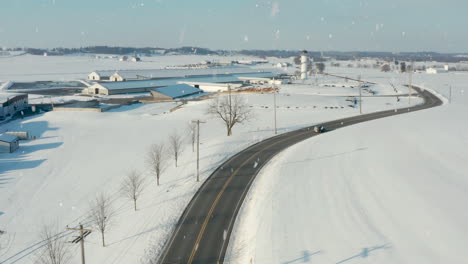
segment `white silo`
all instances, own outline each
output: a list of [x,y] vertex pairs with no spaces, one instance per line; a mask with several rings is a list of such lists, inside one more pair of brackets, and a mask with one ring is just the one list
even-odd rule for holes
[[304,50],[301,55],[301,80],[306,80],[308,76],[307,75],[307,71],[308,61],[307,52],[308,51]]

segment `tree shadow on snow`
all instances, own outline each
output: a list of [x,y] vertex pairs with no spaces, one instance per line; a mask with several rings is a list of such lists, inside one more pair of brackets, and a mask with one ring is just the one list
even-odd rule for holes
[[335,264],[340,264],[345,263],[351,260],[358,258],[367,258],[371,252],[381,249],[386,249],[390,248],[390,246],[386,244],[382,245],[368,248],[363,248],[361,252],[357,254],[345,259],[338,262]]
[[298,258],[287,261],[281,262],[281,264],[285,264],[302,263],[310,263],[311,259],[311,256],[316,255],[322,253],[322,251],[321,250],[314,252],[311,253],[309,250],[304,250],[300,256]]

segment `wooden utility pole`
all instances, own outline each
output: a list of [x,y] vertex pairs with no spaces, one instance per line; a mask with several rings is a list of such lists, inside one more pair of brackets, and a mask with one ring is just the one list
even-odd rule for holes
[[451,105],[452,99],[452,87],[450,84],[449,93],[449,102]]
[[359,102],[360,114],[362,114],[362,85],[361,78],[360,74],[358,78],[359,86]]
[[84,238],[94,230],[88,229],[84,229],[82,224],[81,223],[79,228],[65,228],[68,230],[80,231],[80,235],[75,241],[79,240],[81,245],[81,254],[82,264],[85,264],[85,257],[84,242]]
[[200,123],[206,123],[199,120],[193,120],[192,123],[196,123],[197,125],[197,183],[199,180],[199,156],[200,138]]
[[274,133],[277,134],[277,120],[276,107],[277,109],[276,104],[276,91],[275,82],[275,78],[273,78],[273,86],[274,102]]
[[412,77],[414,65],[414,62],[411,63],[411,68],[409,72],[409,84],[408,89],[409,87],[408,100],[409,104],[411,104],[411,99],[412,83]]

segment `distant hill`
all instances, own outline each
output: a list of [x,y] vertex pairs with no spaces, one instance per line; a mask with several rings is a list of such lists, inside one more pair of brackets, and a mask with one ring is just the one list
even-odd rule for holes
[[[201,55],[219,55],[223,56],[234,55],[254,56],[264,58],[268,57],[289,58],[300,54],[300,50],[212,50],[207,48],[186,46],[177,48],[168,48],[146,47],[142,48],[130,47],[94,46],[89,47],[73,48],[58,48],[48,49],[26,48],[24,52],[35,55],[42,55],[46,53],[50,56],[58,56],[76,54],[101,54],[124,55],[137,54],[146,56],[167,55],[188,55],[192,54]],[[314,58],[314,61],[320,61],[329,59],[342,60],[353,60],[365,58],[376,58],[391,61],[426,61],[449,62],[467,61],[468,53],[448,53],[426,52],[371,52],[359,51],[351,52],[329,51],[320,52],[318,51],[309,51],[309,56]],[[8,49],[2,52],[14,51],[18,51],[17,47],[16,49]]]

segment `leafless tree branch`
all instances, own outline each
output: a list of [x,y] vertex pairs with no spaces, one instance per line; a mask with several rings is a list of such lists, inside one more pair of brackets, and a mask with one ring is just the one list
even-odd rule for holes
[[183,141],[181,136],[176,132],[174,132],[169,138],[170,149],[175,161],[175,167],[177,167],[178,158],[181,153],[183,150]]
[[71,256],[70,252],[66,246],[65,238],[61,237],[57,234],[59,233],[56,229],[51,226],[44,226],[41,232],[40,236],[42,240],[43,240],[45,244],[42,251],[36,260],[36,263],[43,264],[65,264],[70,262]]
[[96,227],[101,233],[102,239],[102,244],[105,248],[105,233],[108,229],[112,219],[113,215],[110,199],[105,195],[101,193],[96,198],[91,208],[91,218],[93,222]]
[[247,104],[244,98],[240,96],[232,96],[229,92],[229,95],[221,98],[216,98],[209,106],[207,111],[208,113],[217,117],[225,124],[228,136],[232,136],[232,128],[237,124],[241,124],[246,121],[252,118],[252,113]]
[[138,171],[133,170],[129,172],[128,172],[127,176],[122,184],[121,190],[123,195],[130,199],[134,202],[134,209],[136,212],[137,208],[137,201],[144,189],[144,179]]
[[146,160],[150,170],[152,174],[156,176],[157,180],[157,184],[159,187],[159,183],[160,177],[164,171],[166,167],[167,153],[165,152],[165,148],[164,144],[154,144],[152,145],[151,145],[147,154],[147,158]]

